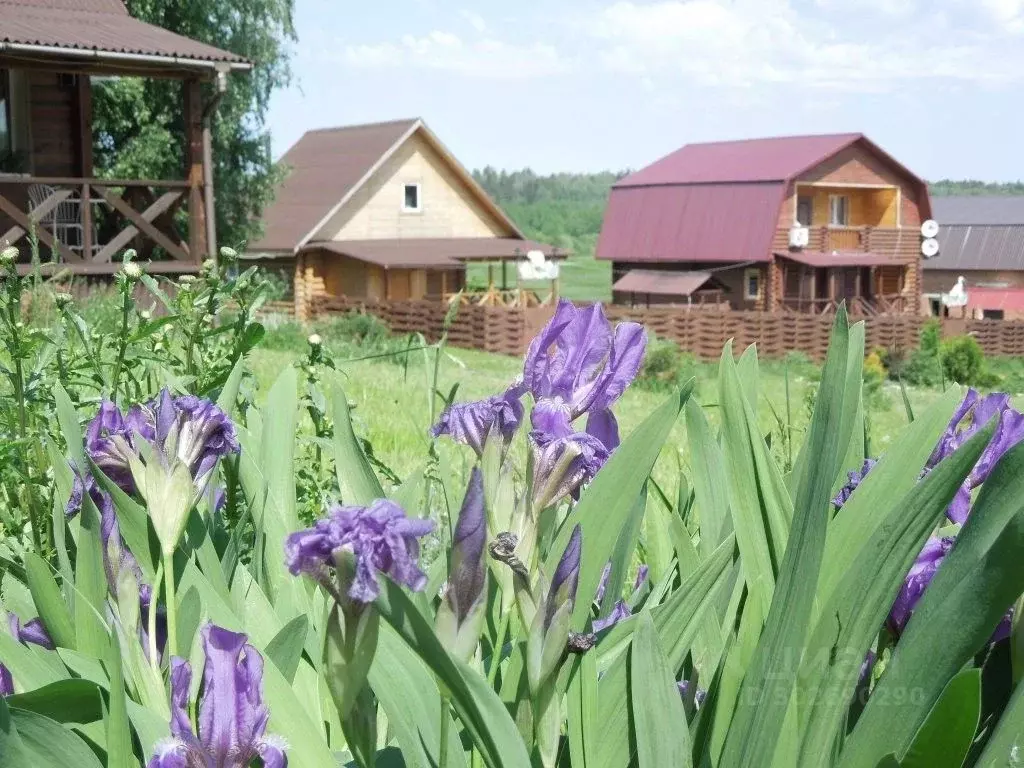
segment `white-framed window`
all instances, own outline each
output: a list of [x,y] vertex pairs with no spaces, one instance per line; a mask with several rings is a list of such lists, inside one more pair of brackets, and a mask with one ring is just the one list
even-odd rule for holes
[[848,226],[849,222],[849,198],[845,195],[830,195],[829,200],[829,224],[832,226]]
[[417,213],[422,211],[421,187],[419,183],[407,183],[403,185],[402,212]]
[[744,296],[746,300],[755,300],[760,298],[762,293],[761,276],[761,270],[754,268],[744,270],[743,286],[744,284]]

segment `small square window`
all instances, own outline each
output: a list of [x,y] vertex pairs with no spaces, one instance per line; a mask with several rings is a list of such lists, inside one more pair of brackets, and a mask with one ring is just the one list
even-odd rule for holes
[[749,269],[744,272],[744,291],[745,299],[750,300],[755,300],[761,298],[761,274],[759,269]]
[[403,194],[403,211],[410,212],[418,212],[421,210],[420,189],[420,184],[405,184]]

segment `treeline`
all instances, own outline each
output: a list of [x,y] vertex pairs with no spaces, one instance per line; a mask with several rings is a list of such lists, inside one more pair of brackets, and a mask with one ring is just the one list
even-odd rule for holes
[[[489,166],[473,172],[474,177],[523,230],[528,237],[570,250],[577,256],[590,257],[593,253],[611,186],[629,172],[567,173],[540,175],[529,169],[513,171],[498,170]],[[930,183],[931,194],[938,196],[961,195],[1024,195],[1024,182],[994,183],[971,180],[943,180]]]

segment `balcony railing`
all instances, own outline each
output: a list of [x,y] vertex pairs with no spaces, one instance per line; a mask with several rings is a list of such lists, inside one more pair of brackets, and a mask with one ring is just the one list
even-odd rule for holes
[[[203,226],[202,188],[183,180],[132,180],[88,178],[40,177],[20,175],[0,175],[0,246],[16,245],[26,260],[31,248],[31,237],[37,237],[44,263],[60,263],[74,271],[101,272],[114,261],[113,256],[132,246],[143,259],[170,259],[176,268],[200,262],[205,256],[199,236]],[[183,224],[189,236],[183,236],[179,228]]]

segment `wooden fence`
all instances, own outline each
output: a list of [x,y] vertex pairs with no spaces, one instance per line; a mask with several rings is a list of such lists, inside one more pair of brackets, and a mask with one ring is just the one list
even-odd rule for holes
[[[762,358],[781,357],[796,350],[819,362],[826,356],[833,316],[736,311],[705,312],[674,308],[636,308],[619,305],[606,305],[605,312],[612,322],[637,321],[660,338],[671,340],[700,359],[717,360],[725,343],[732,338],[736,352],[755,342]],[[521,355],[552,314],[553,307],[513,308],[462,305],[448,331],[450,345],[512,355]],[[312,306],[318,316],[357,311],[379,316],[395,333],[421,332],[430,342],[440,337],[448,307],[435,301],[363,301],[341,297],[319,297]],[[1024,356],[1024,321],[944,319],[943,336],[968,335],[975,337],[988,356]],[[866,318],[866,347],[910,351],[918,346],[921,327],[927,318],[911,315],[882,315]]]

